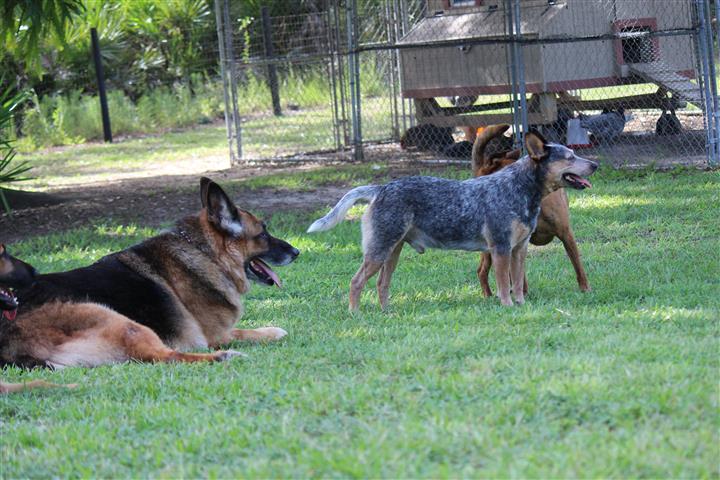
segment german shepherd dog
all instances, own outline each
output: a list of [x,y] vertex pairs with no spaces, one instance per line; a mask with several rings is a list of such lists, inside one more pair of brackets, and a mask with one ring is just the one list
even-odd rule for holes
[[[586,292],[591,290],[587,277],[582,264],[580,254],[570,222],[569,202],[565,191],[560,189],[542,198],[536,229],[530,236],[530,244],[541,246],[548,244],[556,237],[560,239],[572,264],[575,271],[580,290]],[[495,152],[488,155],[486,147],[489,143],[499,138],[511,127],[507,124],[487,126],[477,138],[473,146],[472,163],[473,176],[477,177],[494,173],[518,160],[521,155],[520,149]],[[485,251],[482,256],[477,272],[483,293],[485,297],[493,296],[489,284],[489,273],[492,263],[491,255]],[[525,277],[523,290],[526,295],[528,290],[528,283]]]
[[133,360],[151,362],[172,362],[223,361],[242,354],[229,350],[210,353],[181,353],[186,350],[221,346],[236,340],[276,340],[287,334],[283,329],[272,327],[244,330],[232,328],[242,312],[241,296],[250,289],[250,281],[268,285],[280,285],[280,278],[267,264],[286,265],[296,259],[300,252],[288,243],[270,235],[265,224],[247,211],[238,209],[218,185],[204,177],[201,181],[202,209],[199,214],[182,219],[171,229],[130,248],[107,256],[92,265],[67,272],[39,275],[31,286],[15,291],[20,307],[14,320],[0,319],[0,362],[25,366],[92,366]]
[[[394,181],[382,186],[362,186],[349,191],[326,216],[316,221],[309,227],[308,232],[328,230],[339,223],[353,204],[360,200],[370,201],[370,205],[363,216],[362,223],[364,261],[351,282],[349,307],[351,311],[357,310],[360,295],[368,279],[380,271],[377,287],[381,308],[387,307],[391,276],[396,267],[404,243],[408,243],[420,253],[429,248],[490,252],[495,265],[499,296],[503,305],[511,305],[510,284],[520,285],[524,277],[524,265],[529,237],[535,229],[542,198],[563,187],[583,189],[591,185],[584,177],[592,174],[599,167],[596,163],[578,156],[565,146],[549,143],[537,132],[529,132],[525,139],[528,155],[494,175],[459,181],[429,177],[410,177]],[[513,293],[518,304],[524,303],[523,288],[514,288]]]
[[[0,318],[10,321],[14,320],[16,316],[19,303],[12,289],[25,287],[31,284],[34,280],[36,273],[33,267],[10,255],[4,245],[0,243]],[[57,385],[39,380],[29,382],[13,384],[9,383],[0,382],[0,394],[5,394],[18,392],[29,389],[40,388],[61,387],[61,386],[73,388],[76,385]]]

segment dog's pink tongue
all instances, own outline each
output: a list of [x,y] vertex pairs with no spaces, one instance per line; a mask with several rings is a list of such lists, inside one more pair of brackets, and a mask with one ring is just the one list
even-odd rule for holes
[[266,264],[262,260],[256,259],[255,262],[256,266],[259,268],[272,279],[276,286],[281,288],[282,284],[277,274]]
[[2,314],[7,320],[12,321],[16,318],[17,314],[17,310],[14,310],[10,311],[3,311]]
[[570,174],[573,180],[577,182],[581,185],[586,188],[592,188],[592,184],[586,179],[578,175],[572,174]]

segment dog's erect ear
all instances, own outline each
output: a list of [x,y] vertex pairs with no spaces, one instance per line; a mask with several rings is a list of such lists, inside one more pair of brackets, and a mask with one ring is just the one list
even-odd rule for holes
[[201,177],[200,181],[201,197],[201,203],[203,208],[207,207],[207,199],[208,187],[213,181],[206,177]]
[[207,210],[208,218],[210,222],[215,228],[229,236],[236,238],[242,234],[243,230],[242,222],[236,206],[219,185],[209,179],[203,178],[201,181],[201,186],[203,197],[203,205]]
[[536,161],[542,161],[547,155],[547,151],[546,147],[547,143],[540,133],[535,130],[532,130],[525,135],[525,143],[529,156]]

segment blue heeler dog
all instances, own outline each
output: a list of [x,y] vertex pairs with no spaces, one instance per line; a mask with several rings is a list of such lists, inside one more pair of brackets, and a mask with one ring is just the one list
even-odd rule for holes
[[461,181],[429,177],[410,177],[394,181],[382,186],[362,186],[349,191],[326,216],[316,221],[309,227],[308,232],[328,230],[339,223],[353,204],[361,200],[369,201],[370,205],[362,218],[362,227],[364,262],[351,281],[349,310],[357,310],[361,292],[368,280],[379,271],[377,286],[380,304],[383,309],[387,306],[390,281],[405,241],[421,254],[427,248],[491,252],[495,270],[498,293],[503,305],[512,305],[511,285],[521,285],[512,291],[518,304],[524,303],[523,281],[528,240],[535,228],[542,198],[563,186],[578,189],[591,188],[590,182],[583,177],[591,175],[598,167],[597,163],[577,156],[571,149],[561,145],[549,143],[537,132],[529,132],[525,139],[528,155],[495,174]]

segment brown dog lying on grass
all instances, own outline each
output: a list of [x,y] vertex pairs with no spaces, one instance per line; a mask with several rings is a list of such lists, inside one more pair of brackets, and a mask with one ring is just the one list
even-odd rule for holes
[[[540,212],[537,222],[537,226],[530,238],[530,244],[541,246],[548,244],[556,237],[561,240],[574,268],[580,290],[586,292],[591,290],[587,277],[583,268],[580,255],[570,223],[569,205],[567,195],[564,189],[558,189],[542,199]],[[521,157],[522,153],[519,149],[500,152],[486,156],[485,151],[488,144],[493,140],[502,136],[510,127],[506,124],[487,126],[477,137],[473,146],[472,159],[473,176],[477,177],[492,174],[513,163]],[[492,260],[489,253],[483,251],[477,273],[485,297],[491,297],[492,293],[488,281]],[[523,289],[525,294],[528,290],[528,282],[525,276]]]

